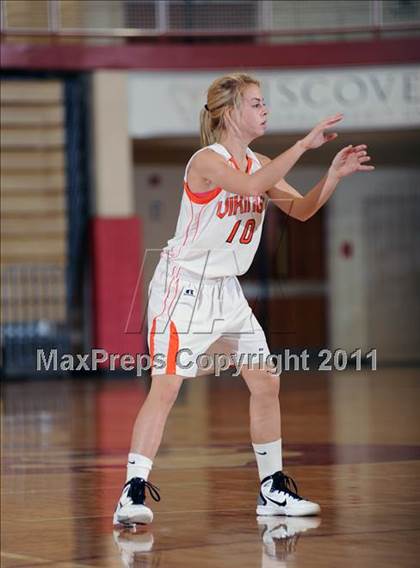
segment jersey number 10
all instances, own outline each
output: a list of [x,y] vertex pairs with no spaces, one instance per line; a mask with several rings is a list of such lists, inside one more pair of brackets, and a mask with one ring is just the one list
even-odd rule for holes
[[[252,219],[248,219],[244,225],[241,236],[239,242],[243,244],[249,244],[252,239],[254,233],[255,227],[255,219],[251,218]],[[243,220],[237,220],[234,225],[229,235],[226,240],[227,243],[232,243],[233,240]]]

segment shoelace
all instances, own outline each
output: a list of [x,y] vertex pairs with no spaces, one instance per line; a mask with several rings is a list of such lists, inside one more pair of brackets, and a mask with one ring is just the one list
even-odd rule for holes
[[272,486],[270,491],[281,491],[286,492],[294,498],[298,500],[303,500],[298,494],[298,488],[294,480],[290,477],[284,474],[284,473],[280,471],[273,474],[272,479],[273,479]]
[[136,477],[127,482],[126,486],[128,485],[130,486],[128,491],[127,496],[131,498],[134,504],[143,504],[145,499],[145,489],[147,488],[151,497],[156,501],[160,501],[159,488],[148,481],[141,478]]

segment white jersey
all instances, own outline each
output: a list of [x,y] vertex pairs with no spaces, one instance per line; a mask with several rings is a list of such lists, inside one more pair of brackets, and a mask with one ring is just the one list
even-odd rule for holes
[[[178,269],[183,269],[206,278],[214,278],[244,274],[251,265],[260,241],[267,200],[266,196],[242,196],[227,191],[219,187],[203,193],[193,193],[188,186],[187,175],[191,160],[200,152],[209,148],[224,157],[232,167],[239,169],[234,159],[221,144],[215,143],[194,153],[186,167],[184,178],[184,187],[179,216],[174,237],[169,240],[162,253],[162,260],[167,259],[170,265]],[[247,173],[251,174],[261,168],[261,164],[253,152],[247,147]]]

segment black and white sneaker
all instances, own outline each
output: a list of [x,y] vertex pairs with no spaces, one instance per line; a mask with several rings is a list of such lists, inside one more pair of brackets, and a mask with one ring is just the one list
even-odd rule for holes
[[274,515],[297,516],[318,515],[321,509],[318,504],[305,500],[297,494],[298,489],[293,479],[283,473],[283,472],[279,471],[267,477],[262,480],[256,509],[257,515]]
[[160,501],[160,496],[157,487],[142,478],[134,477],[125,484],[113,517],[113,524],[131,525],[136,523],[143,524],[148,524],[152,522],[153,518],[153,513],[151,509],[144,504],[145,500],[145,489],[147,488],[151,497],[156,501]]

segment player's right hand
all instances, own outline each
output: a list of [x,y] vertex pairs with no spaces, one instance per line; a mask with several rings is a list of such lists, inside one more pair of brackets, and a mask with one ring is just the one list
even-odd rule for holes
[[306,149],[314,149],[319,147],[328,142],[337,138],[338,134],[335,132],[325,132],[334,126],[343,119],[343,113],[338,113],[338,114],[328,117],[316,125],[304,138],[300,140],[300,144]]

